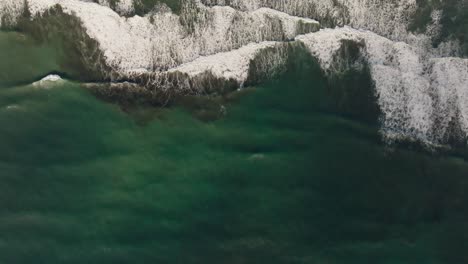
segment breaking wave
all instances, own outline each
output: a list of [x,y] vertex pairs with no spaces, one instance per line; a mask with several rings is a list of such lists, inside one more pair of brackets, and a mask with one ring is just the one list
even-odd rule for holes
[[[449,11],[444,5],[434,6],[414,0],[384,1],[323,0],[319,1],[293,0],[194,0],[180,1],[180,10],[176,13],[163,3],[157,4],[142,16],[137,15],[138,3],[130,0],[111,1],[47,0],[5,0],[0,3],[1,27],[22,30],[41,26],[39,22],[52,16],[72,16],[80,20],[78,31],[91,40],[76,48],[80,50],[83,64],[91,72],[99,71],[98,81],[112,81],[105,85],[95,85],[94,88],[119,93],[132,92],[155,98],[171,93],[194,94],[214,93],[255,84],[275,77],[284,71],[293,49],[303,48],[318,60],[325,75],[331,78],[351,67],[369,70],[375,97],[381,113],[380,121],[382,135],[389,142],[404,139],[414,140],[429,145],[442,145],[455,140],[465,143],[468,136],[468,60],[464,51],[464,39],[448,32],[446,18]],[[454,4],[466,14],[466,2],[459,1]],[[67,41],[81,43],[79,38]],[[351,49],[357,54],[348,54]]]

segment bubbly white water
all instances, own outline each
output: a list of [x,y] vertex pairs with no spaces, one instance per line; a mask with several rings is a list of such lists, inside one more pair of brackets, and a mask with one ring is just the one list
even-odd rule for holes
[[210,56],[201,57],[193,61],[169,70],[169,72],[178,72],[185,73],[196,78],[196,76],[209,72],[218,78],[229,79],[235,80],[241,84],[247,80],[250,63],[261,50],[268,48],[273,48],[277,45],[281,45],[276,42],[263,42],[258,44],[252,43],[247,45],[237,50],[223,53],[220,53]]
[[[28,0],[30,12],[35,16],[40,15],[56,4],[60,4],[65,13],[77,16],[82,22],[87,34],[98,42],[108,65],[116,72],[127,78],[153,72],[156,79],[177,72],[194,79],[201,78],[207,73],[219,79],[234,80],[240,85],[247,81],[251,63],[261,50],[276,47],[288,39],[304,43],[312,55],[318,58],[324,70],[329,73],[334,71],[344,40],[360,44],[362,56],[368,64],[375,87],[375,94],[382,113],[382,133],[390,141],[401,138],[410,138],[430,144],[443,144],[454,132],[453,127],[458,125],[462,137],[468,137],[468,60],[451,56],[458,55],[457,42],[445,42],[435,49],[431,46],[431,39],[439,35],[441,11],[437,10],[432,13],[432,23],[426,28],[426,34],[415,35],[407,31],[410,18],[417,9],[416,0],[276,0],[194,0],[196,12],[178,16],[165,8],[144,16],[123,17],[118,14],[130,14],[134,8],[131,0],[119,1],[116,12],[109,8],[108,0],[100,0],[98,4],[82,0]],[[20,0],[3,0],[0,4],[0,17],[7,17],[12,24],[25,8]],[[284,55],[280,54],[256,65],[264,72],[277,67],[283,62]],[[323,29],[315,33],[319,25],[313,18],[325,24],[350,25],[331,29]],[[189,25],[184,24],[184,19],[189,19]],[[284,52],[278,47],[277,53]]]
[[463,131],[468,136],[467,123],[468,107],[468,59],[454,58],[433,58],[426,55],[421,55],[418,48],[402,42],[395,42],[371,32],[357,30],[347,27],[343,28],[326,29],[319,32],[298,37],[297,40],[302,42],[307,46],[311,53],[319,59],[324,69],[330,71],[336,59],[336,55],[343,44],[342,40],[346,40],[365,45],[360,51],[369,65],[372,78],[375,84],[375,92],[382,114],[382,132],[390,139],[398,138],[402,136],[409,137],[433,144],[442,143],[447,136],[451,119],[462,125]]
[[406,34],[406,26],[417,7],[416,0],[401,0],[397,1],[393,0],[278,0],[274,1],[268,0],[202,0],[205,4],[212,5],[229,5],[242,10],[254,10],[263,7],[267,7],[285,12],[289,14],[315,18],[321,21],[327,19],[331,19],[335,25],[341,26],[348,24],[354,27],[367,29],[379,34],[395,38],[403,38]]
[[44,88],[48,88],[52,87],[56,84],[58,84],[62,82],[63,80],[60,76],[55,74],[52,74],[45,77],[40,80],[33,83],[32,85],[33,87]]
[[[16,0],[2,0],[2,2],[0,2],[0,26],[7,26],[15,24],[17,22],[17,18],[23,13],[24,7],[24,2]],[[9,25],[4,25],[5,23]]]
[[[122,17],[108,7],[89,2],[73,0],[29,0],[29,10],[34,15],[39,15],[59,3],[65,13],[75,15],[80,18],[89,36],[98,41],[106,59],[108,65],[120,73],[127,74],[144,70],[152,71],[171,68],[193,60],[201,56],[211,55],[220,52],[224,52],[239,48],[250,43],[258,43],[264,41],[281,41],[287,39],[293,39],[304,25],[311,24],[310,30],[317,30],[319,26],[318,22],[305,18],[294,17],[275,10],[264,8],[249,12],[242,12],[229,7],[219,7],[207,8],[200,4],[192,34],[188,34],[186,28],[180,23],[180,17],[170,12],[161,12],[144,17],[136,16],[130,18]],[[14,8],[8,4],[4,7]],[[21,9],[20,5],[13,6]]]
[[[408,27],[411,21],[416,15],[418,8],[418,1],[414,0],[278,0],[274,1],[268,0],[200,0],[207,5],[223,5],[230,6],[242,10],[255,10],[261,7],[267,7],[293,15],[312,18],[319,21],[326,26],[335,25],[341,27],[347,25],[355,28],[368,30],[395,41],[402,41],[418,47],[425,52],[429,52],[432,47],[432,41],[439,36],[441,29],[440,21],[442,14],[442,10],[436,10],[431,14],[432,22],[427,27],[424,34],[414,34],[408,31]],[[445,55],[460,55],[457,41],[447,40],[440,45],[436,52]]]

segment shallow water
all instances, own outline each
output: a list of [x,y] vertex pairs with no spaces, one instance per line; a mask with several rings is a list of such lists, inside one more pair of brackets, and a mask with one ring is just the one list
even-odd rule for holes
[[[40,47],[20,47],[21,54],[12,57],[1,48],[0,104],[0,262],[11,263],[417,263],[466,263],[468,259],[464,245],[468,244],[468,165],[463,159],[402,148],[390,148],[381,143],[377,125],[334,112],[333,100],[318,66],[313,63],[303,64],[300,70],[293,68],[280,79],[255,88],[238,99],[225,101],[226,115],[214,121],[204,122],[194,117],[197,113],[178,107],[163,109],[133,109],[129,114],[116,105],[98,100],[78,84],[70,81],[40,86],[11,84],[27,82],[56,69],[57,60]],[[8,42],[16,38],[1,34],[0,47],[18,47]]]

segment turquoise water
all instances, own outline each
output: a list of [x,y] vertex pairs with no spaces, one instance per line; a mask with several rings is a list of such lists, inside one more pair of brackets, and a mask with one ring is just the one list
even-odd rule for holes
[[[208,107],[196,103],[162,109],[137,107],[123,111],[118,105],[101,101],[78,84],[70,81],[43,87],[19,84],[59,69],[54,56],[32,44],[16,57],[7,54],[1,48],[0,116],[0,263],[334,263],[415,263],[468,263],[465,247],[468,243],[468,164],[461,158],[398,147],[390,148],[381,142],[378,132],[378,124],[336,111],[335,99],[317,65],[308,60],[288,72],[280,79],[221,100],[213,100]],[[217,120],[203,121],[199,117],[222,108],[220,104],[224,105],[226,114]],[[0,48],[8,44],[12,37],[0,35]]]

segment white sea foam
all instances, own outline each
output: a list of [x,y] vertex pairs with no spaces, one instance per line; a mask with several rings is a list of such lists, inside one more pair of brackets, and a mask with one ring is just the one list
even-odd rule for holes
[[293,15],[305,17],[311,17],[315,19],[322,20],[327,17],[333,18],[334,22],[341,24],[345,23],[344,18],[343,10],[339,8],[333,0],[278,0],[274,1],[266,0],[200,0],[205,4],[212,6],[213,5],[231,6],[237,9],[248,11],[252,11],[263,7],[267,7]]
[[22,1],[16,0],[2,0],[0,3],[0,27],[14,25],[17,21],[18,18],[22,13],[24,9],[24,4]]
[[[242,10],[255,10],[262,7],[267,7],[293,15],[312,18],[317,20],[327,26],[343,26],[347,25],[359,29],[369,30],[375,33],[395,41],[402,41],[419,47],[429,53],[434,39],[437,39],[441,31],[440,20],[444,13],[440,10],[436,10],[431,13],[432,23],[428,24],[424,34],[415,34],[408,31],[409,24],[415,17],[419,7],[416,0],[307,0],[278,0],[274,1],[268,0],[200,0],[207,5],[227,5]],[[444,42],[441,46],[440,52],[444,55],[459,55],[457,41],[446,40],[448,44]],[[450,50],[446,49],[450,46]]]
[[303,42],[313,55],[317,57],[326,71],[331,71],[337,54],[345,40],[363,44],[362,53],[369,65],[372,78],[375,84],[375,91],[379,106],[383,114],[382,121],[382,132],[390,139],[405,137],[416,139],[433,144],[442,143],[446,137],[445,133],[449,130],[450,120],[454,119],[458,123],[462,125],[464,136],[468,136],[468,60],[457,58],[432,58],[421,55],[418,48],[402,42],[395,42],[371,32],[344,27],[335,29],[326,29],[319,32],[298,37],[297,40]]
[[191,62],[179,66],[168,71],[171,72],[178,72],[185,73],[194,78],[199,75],[207,73],[207,72],[218,78],[229,79],[235,80],[239,83],[243,83],[247,80],[250,64],[251,62],[259,52],[267,48],[271,48],[282,44],[275,42],[264,42],[256,44],[249,44],[239,49],[228,52],[215,54],[210,56],[201,57]]
[[58,75],[52,74],[45,77],[40,80],[33,83],[32,85],[35,87],[45,88],[49,88],[55,85],[59,84],[64,80]]
[[[460,129],[463,137],[468,136],[468,60],[449,56],[457,55],[459,48],[456,41],[442,43],[437,49],[432,48],[431,41],[440,34],[441,11],[435,10],[425,34],[416,35],[408,32],[407,28],[411,17],[416,12],[417,6],[416,0],[385,1],[381,0],[227,0],[194,0],[198,11],[180,16],[164,9],[144,16],[123,17],[118,14],[132,13],[133,4],[132,0],[121,0],[116,8],[117,12],[109,8],[108,0],[100,0],[99,4],[81,0],[29,0],[29,11],[37,17],[56,4],[60,4],[65,13],[77,16],[82,22],[87,34],[97,41],[109,67],[126,78],[154,72],[156,77],[166,78],[168,74],[180,72],[194,79],[208,73],[219,79],[234,80],[241,85],[247,80],[252,60],[263,50],[278,46],[280,42],[294,39],[305,44],[313,56],[317,57],[325,71],[333,72],[344,40],[359,43],[362,56],[367,61],[375,88],[375,92],[382,115],[382,133],[389,140],[402,137],[415,139],[432,144],[442,143],[449,137],[455,123]],[[1,0],[0,5],[0,17],[6,17],[9,23],[13,23],[24,7],[21,0]],[[277,67],[282,62],[283,54],[256,65],[263,71]],[[296,37],[305,30],[315,31],[320,25],[311,17],[326,24],[351,25],[332,29],[324,29],[318,32]]]
[[118,72],[126,75],[144,69],[151,71],[171,68],[192,61],[201,56],[206,56],[239,48],[250,43],[257,43],[265,41],[283,40],[287,38],[291,39],[298,35],[303,25],[311,25],[311,29],[318,29],[319,25],[315,20],[291,16],[275,10],[264,8],[251,12],[242,12],[229,7],[218,7],[208,8],[200,5],[200,10],[193,22],[192,32],[188,33],[187,28],[182,25],[178,16],[170,12],[161,12],[143,17],[136,16],[129,18],[122,17],[108,7],[88,2],[73,0],[29,0],[29,10],[35,16],[40,15],[56,4],[60,4],[65,13],[72,14],[80,18],[87,33],[92,38],[97,40],[109,66],[113,68]]
[[440,123],[438,127],[439,128],[438,135],[439,138],[447,137],[448,129],[451,122],[456,121],[460,126],[465,135],[468,135],[468,59],[452,58],[440,58],[432,60],[432,70],[430,75],[432,87],[436,91],[438,99],[437,109],[434,113]]

